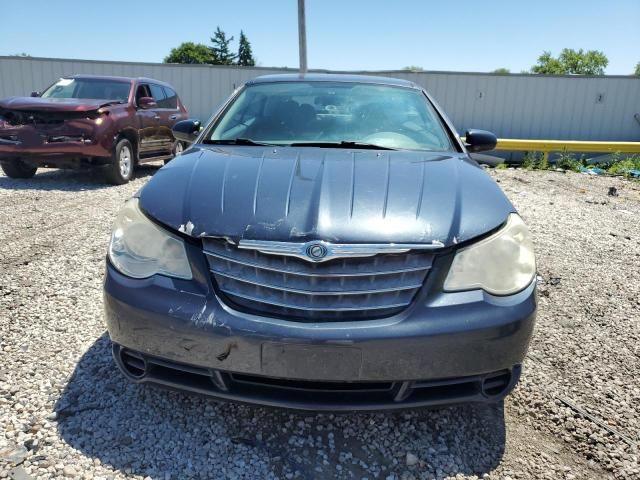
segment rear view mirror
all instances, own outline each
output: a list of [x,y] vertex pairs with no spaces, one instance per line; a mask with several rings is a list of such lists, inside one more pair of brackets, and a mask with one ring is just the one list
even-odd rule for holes
[[36,91],[32,91],[30,95],[32,97],[40,97],[41,93],[42,92]]
[[146,109],[155,108],[157,104],[156,104],[155,100],[151,97],[142,97],[138,99],[138,107],[142,109]]
[[172,131],[174,137],[178,140],[183,141],[189,143],[194,143],[198,136],[200,132],[201,128],[201,122],[197,120],[188,119],[177,122],[173,127]]
[[465,146],[469,152],[476,152],[487,151],[495,149],[497,142],[497,137],[492,132],[474,129],[468,129],[465,135]]

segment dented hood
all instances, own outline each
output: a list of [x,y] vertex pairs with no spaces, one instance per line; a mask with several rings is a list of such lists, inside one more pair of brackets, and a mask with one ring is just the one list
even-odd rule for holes
[[10,110],[33,111],[62,112],[86,112],[96,110],[103,106],[116,102],[112,100],[100,99],[95,100],[91,99],[61,98],[22,97],[10,97],[0,101],[0,109]]
[[448,246],[476,237],[502,224],[514,209],[495,182],[476,164],[461,153],[438,153],[310,148],[270,148],[247,146],[220,147],[196,146],[157,172],[139,193],[141,209],[161,223],[195,237],[226,237],[235,241],[242,239],[300,242],[319,239],[339,243],[441,243]]

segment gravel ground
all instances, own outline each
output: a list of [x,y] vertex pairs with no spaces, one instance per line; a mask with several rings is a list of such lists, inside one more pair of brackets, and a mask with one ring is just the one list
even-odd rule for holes
[[[129,186],[105,186],[99,173],[46,171],[27,181],[14,181],[0,175],[0,478],[143,478],[147,479],[216,478],[390,479],[455,478],[527,479],[640,478],[639,444],[640,440],[640,300],[640,184],[619,179],[597,178],[568,173],[495,170],[491,172],[520,210],[534,234],[541,278],[538,322],[520,386],[501,406],[469,406],[379,414],[302,414],[222,403],[205,398],[128,384],[113,365],[101,311],[101,284],[109,229],[119,206],[155,172],[148,166]],[[609,187],[615,187],[617,196],[608,196]]]

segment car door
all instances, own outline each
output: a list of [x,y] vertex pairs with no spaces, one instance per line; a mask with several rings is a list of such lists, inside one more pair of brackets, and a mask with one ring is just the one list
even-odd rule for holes
[[157,134],[158,121],[155,109],[144,109],[139,106],[139,99],[143,97],[152,97],[151,92],[148,84],[141,83],[137,85],[135,98],[136,108],[136,116],[138,120],[138,127],[139,151],[141,155],[154,151],[157,143],[155,138]]
[[173,142],[172,127],[176,120],[175,111],[168,107],[170,101],[165,90],[162,86],[154,84],[150,84],[151,94],[156,102],[157,106],[154,110],[156,114],[157,126],[156,135],[155,139],[158,149],[164,152],[170,152],[173,148]]
[[[181,120],[184,120],[188,118],[188,114],[184,108],[181,108],[178,96],[176,92],[171,88],[167,86],[163,87],[166,97],[164,101],[165,108],[169,111],[168,120],[170,128],[172,129],[174,124]],[[172,140],[176,140],[173,137],[172,135]]]

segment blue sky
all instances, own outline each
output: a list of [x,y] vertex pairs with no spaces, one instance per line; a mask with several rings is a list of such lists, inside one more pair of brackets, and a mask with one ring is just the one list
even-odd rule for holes
[[[603,50],[609,59],[608,74],[630,74],[640,60],[640,0],[587,1],[583,0],[500,1],[360,0],[306,0],[309,67],[345,70],[364,69],[399,69],[408,65],[417,65],[429,70],[490,71],[501,66],[516,72],[530,68],[545,49],[557,54],[564,47]],[[242,28],[251,42],[259,65],[297,67],[297,0],[246,0],[235,2],[214,0],[156,1],[23,0],[19,2],[4,2],[1,7],[0,56],[25,52],[33,56],[109,60],[160,62],[171,48],[184,41],[208,42],[217,25],[235,38]]]

